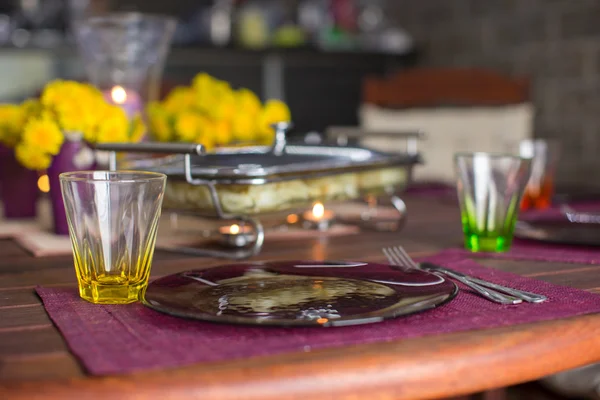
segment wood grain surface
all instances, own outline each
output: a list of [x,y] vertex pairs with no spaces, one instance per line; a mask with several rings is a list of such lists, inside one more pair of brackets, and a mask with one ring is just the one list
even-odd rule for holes
[[[434,399],[465,395],[533,380],[549,374],[600,360],[600,314],[533,324],[428,337],[391,342],[256,358],[239,361],[202,364],[183,368],[110,377],[88,377],[68,349],[62,337],[52,324],[33,290],[36,285],[53,285],[76,284],[71,257],[33,258],[11,241],[0,241],[0,399],[150,399],[298,399]],[[257,259],[337,259],[383,261],[380,248],[400,243],[414,255],[425,255],[462,243],[457,208],[451,203],[423,198],[408,198],[409,224],[403,231],[395,233],[370,232],[344,237],[313,238],[281,243],[267,243]],[[547,281],[600,292],[600,266],[492,260],[478,260],[486,265]],[[157,252],[153,268],[154,277],[189,269],[218,265],[222,260],[194,258],[177,254]]]

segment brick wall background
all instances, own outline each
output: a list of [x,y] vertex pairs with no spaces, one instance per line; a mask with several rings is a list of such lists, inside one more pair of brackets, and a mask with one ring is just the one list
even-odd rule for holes
[[494,69],[509,74],[529,77],[532,82],[532,100],[536,108],[535,137],[556,138],[561,142],[562,153],[557,180],[562,185],[591,184],[600,188],[600,142],[600,0],[391,0],[395,19],[423,46],[422,64],[437,66],[474,66]]

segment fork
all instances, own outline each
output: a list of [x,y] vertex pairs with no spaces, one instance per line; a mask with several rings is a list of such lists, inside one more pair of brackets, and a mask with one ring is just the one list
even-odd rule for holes
[[524,300],[530,303],[539,303],[547,300],[546,296],[511,288],[466,275],[460,272],[429,263],[425,263],[417,264],[401,246],[382,249],[390,264],[406,268],[411,268],[434,272],[441,273],[455,279],[474,290],[487,299],[500,304],[519,304]]
[[407,266],[411,268],[415,268],[429,271],[442,273],[455,279],[467,285],[481,293],[478,289],[472,286],[474,284],[490,291],[504,292],[499,295],[509,295],[509,297],[515,297],[521,300],[532,303],[539,303],[547,300],[546,296],[517,289],[511,288],[470,276],[464,274],[453,270],[429,263],[416,264],[414,261],[400,245],[382,250],[389,260],[393,259],[397,262]]
[[597,224],[600,223],[600,215],[592,213],[580,212],[575,210],[567,204],[560,205],[560,210],[567,218],[570,222],[579,223]]
[[485,298],[495,303],[513,305],[522,303],[522,299],[518,298],[514,296],[501,293],[472,282],[467,279],[457,275],[454,276],[445,271],[426,269],[421,265],[414,262],[402,247],[392,247],[390,248],[383,248],[382,250],[391,265],[405,269],[411,269],[424,270],[429,272],[433,272],[437,274],[443,274],[453,278],[474,290],[475,291]]

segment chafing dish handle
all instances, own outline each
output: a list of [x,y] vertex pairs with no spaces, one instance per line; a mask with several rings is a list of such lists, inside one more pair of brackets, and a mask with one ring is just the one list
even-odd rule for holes
[[270,151],[277,156],[283,155],[287,144],[287,140],[286,135],[287,135],[287,131],[293,128],[293,122],[282,121],[270,125],[275,131],[275,138],[274,143]]
[[190,165],[189,155],[202,155],[206,152],[204,146],[200,144],[190,143],[169,143],[147,142],[142,142],[140,143],[99,143],[94,146],[95,150],[110,152],[109,165],[109,170],[116,170],[117,165],[116,156],[117,152],[155,153],[170,154],[182,154],[186,155],[186,167]]
[[193,154],[201,155],[205,153],[205,148],[201,144],[191,143],[169,143],[147,142],[141,142],[139,143],[99,143],[94,146],[95,150],[115,152],[130,152],[176,154]]

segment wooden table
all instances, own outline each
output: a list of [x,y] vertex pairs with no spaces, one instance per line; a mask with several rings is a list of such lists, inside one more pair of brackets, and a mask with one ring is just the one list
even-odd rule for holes
[[[441,398],[478,392],[533,380],[557,372],[600,360],[600,314],[548,322],[383,343],[235,361],[196,365],[179,369],[111,377],[88,377],[68,350],[63,338],[51,323],[33,289],[37,285],[76,284],[71,257],[33,258],[11,241],[0,241],[0,399],[33,399],[41,398],[64,399],[142,399],[146,398],[251,399],[412,399]],[[461,235],[456,207],[436,200],[409,198],[407,202],[410,213],[409,225],[400,233],[367,233],[351,236],[266,244],[259,259],[358,259],[382,262],[381,247],[401,243],[414,255],[429,254],[460,243]],[[593,291],[600,291],[600,266],[483,260],[486,265],[556,283]],[[214,265],[222,261],[157,252],[152,275],[158,276],[192,268]]]

